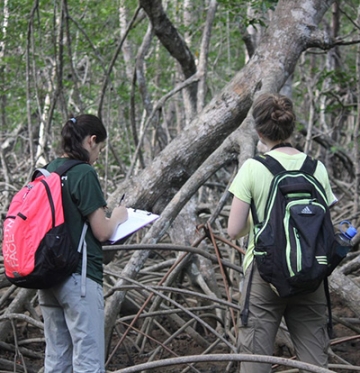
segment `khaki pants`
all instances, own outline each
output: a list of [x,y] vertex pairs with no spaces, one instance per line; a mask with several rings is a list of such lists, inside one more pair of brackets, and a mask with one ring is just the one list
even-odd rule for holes
[[[322,367],[327,367],[328,357],[327,352],[329,344],[329,339],[327,331],[327,303],[323,284],[313,293],[285,298],[278,297],[267,282],[262,279],[255,265],[250,294],[249,317],[247,327],[240,326],[239,338],[240,352],[249,354],[272,355],[276,336],[282,317],[284,318],[294,346],[298,360]],[[271,373],[271,364],[242,362],[240,373]],[[244,288],[241,299],[241,306],[243,308],[251,269],[251,265],[246,274]]]

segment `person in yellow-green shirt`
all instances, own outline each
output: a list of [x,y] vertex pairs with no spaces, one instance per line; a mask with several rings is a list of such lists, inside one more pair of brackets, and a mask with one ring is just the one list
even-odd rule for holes
[[[229,189],[233,196],[228,225],[228,234],[233,240],[249,233],[249,242],[243,264],[245,279],[240,303],[243,309],[251,268],[254,265],[249,302],[249,316],[247,325],[240,325],[239,338],[240,352],[244,353],[264,355],[272,355],[276,336],[282,317],[285,319],[295,350],[298,360],[327,368],[329,339],[327,331],[327,304],[324,286],[320,286],[314,293],[297,295],[287,298],[281,298],[272,289],[269,283],[262,279],[256,267],[253,254],[254,242],[252,221],[250,211],[250,202],[254,201],[259,221],[264,219],[265,207],[273,175],[264,165],[253,159],[248,159],[240,169]],[[259,96],[253,104],[253,115],[260,142],[270,149],[267,153],[277,160],[287,170],[296,170],[300,169],[307,155],[292,147],[289,141],[295,127],[296,117],[291,99],[278,94],[266,93]],[[327,172],[322,162],[318,161],[314,176],[324,188],[329,206],[337,201],[331,189]],[[241,373],[271,373],[271,365],[259,363],[241,362]]]

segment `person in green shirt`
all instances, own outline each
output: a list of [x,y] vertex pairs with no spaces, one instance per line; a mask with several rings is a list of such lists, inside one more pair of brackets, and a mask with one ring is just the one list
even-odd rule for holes
[[[251,284],[248,325],[240,325],[239,337],[240,351],[244,353],[264,355],[272,355],[276,336],[282,317],[285,319],[298,359],[302,361],[323,367],[327,367],[328,359],[327,351],[329,342],[326,325],[327,321],[327,305],[324,286],[321,286],[312,293],[298,295],[287,298],[280,298],[272,289],[269,283],[262,279],[256,267],[253,252],[254,247],[253,224],[250,212],[250,203],[253,198],[259,221],[263,220],[267,198],[273,176],[269,170],[261,163],[253,159],[248,159],[240,169],[229,189],[234,196],[232,202],[228,224],[228,234],[233,239],[249,234],[249,241],[243,264],[245,277],[240,304],[243,309],[252,264],[254,268]],[[289,141],[295,127],[296,118],[291,100],[284,96],[270,93],[266,93],[259,96],[253,104],[253,115],[255,122],[255,128],[262,143],[269,149],[268,154],[277,159],[286,170],[300,169],[307,155],[292,147]],[[314,175],[324,188],[329,206],[337,201],[331,189],[327,172],[322,162],[318,161]],[[259,363],[241,362],[241,373],[271,373],[271,365]]]
[[[70,373],[75,372],[101,373],[105,372],[104,311],[104,305],[102,285],[103,273],[103,255],[101,243],[109,239],[119,224],[127,220],[127,209],[123,206],[115,207],[110,217],[106,217],[106,204],[96,171],[92,166],[97,160],[101,150],[105,145],[107,133],[102,121],[96,116],[88,114],[83,114],[68,120],[61,131],[63,155],[49,163],[47,170],[51,172],[70,159],[85,161],[71,169],[62,177],[62,191],[65,221],[69,229],[73,246],[78,246],[84,223],[89,223],[85,238],[87,249],[86,279],[83,285],[81,275],[83,270],[81,258],[75,272],[62,283],[46,290],[39,290],[39,301],[44,321],[44,329],[46,345],[45,358],[45,373]],[[82,284],[85,288],[85,292],[82,291]]]

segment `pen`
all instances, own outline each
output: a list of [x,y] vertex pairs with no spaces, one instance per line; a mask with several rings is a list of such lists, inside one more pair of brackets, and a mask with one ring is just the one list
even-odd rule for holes
[[120,206],[123,201],[125,197],[125,193],[124,193],[121,198],[119,204]]

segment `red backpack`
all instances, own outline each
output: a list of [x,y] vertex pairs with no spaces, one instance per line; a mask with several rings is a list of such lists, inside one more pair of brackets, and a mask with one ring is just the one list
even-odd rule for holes
[[49,288],[59,283],[72,273],[77,267],[86,231],[87,224],[84,224],[84,230],[77,250],[72,246],[70,237],[64,219],[62,200],[62,187],[61,176],[74,166],[83,162],[75,160],[69,160],[52,173],[44,169],[37,169],[33,174],[32,181],[15,194],[10,204],[8,212],[3,225],[3,243],[2,247],[6,277],[12,283],[20,287],[39,289]]

